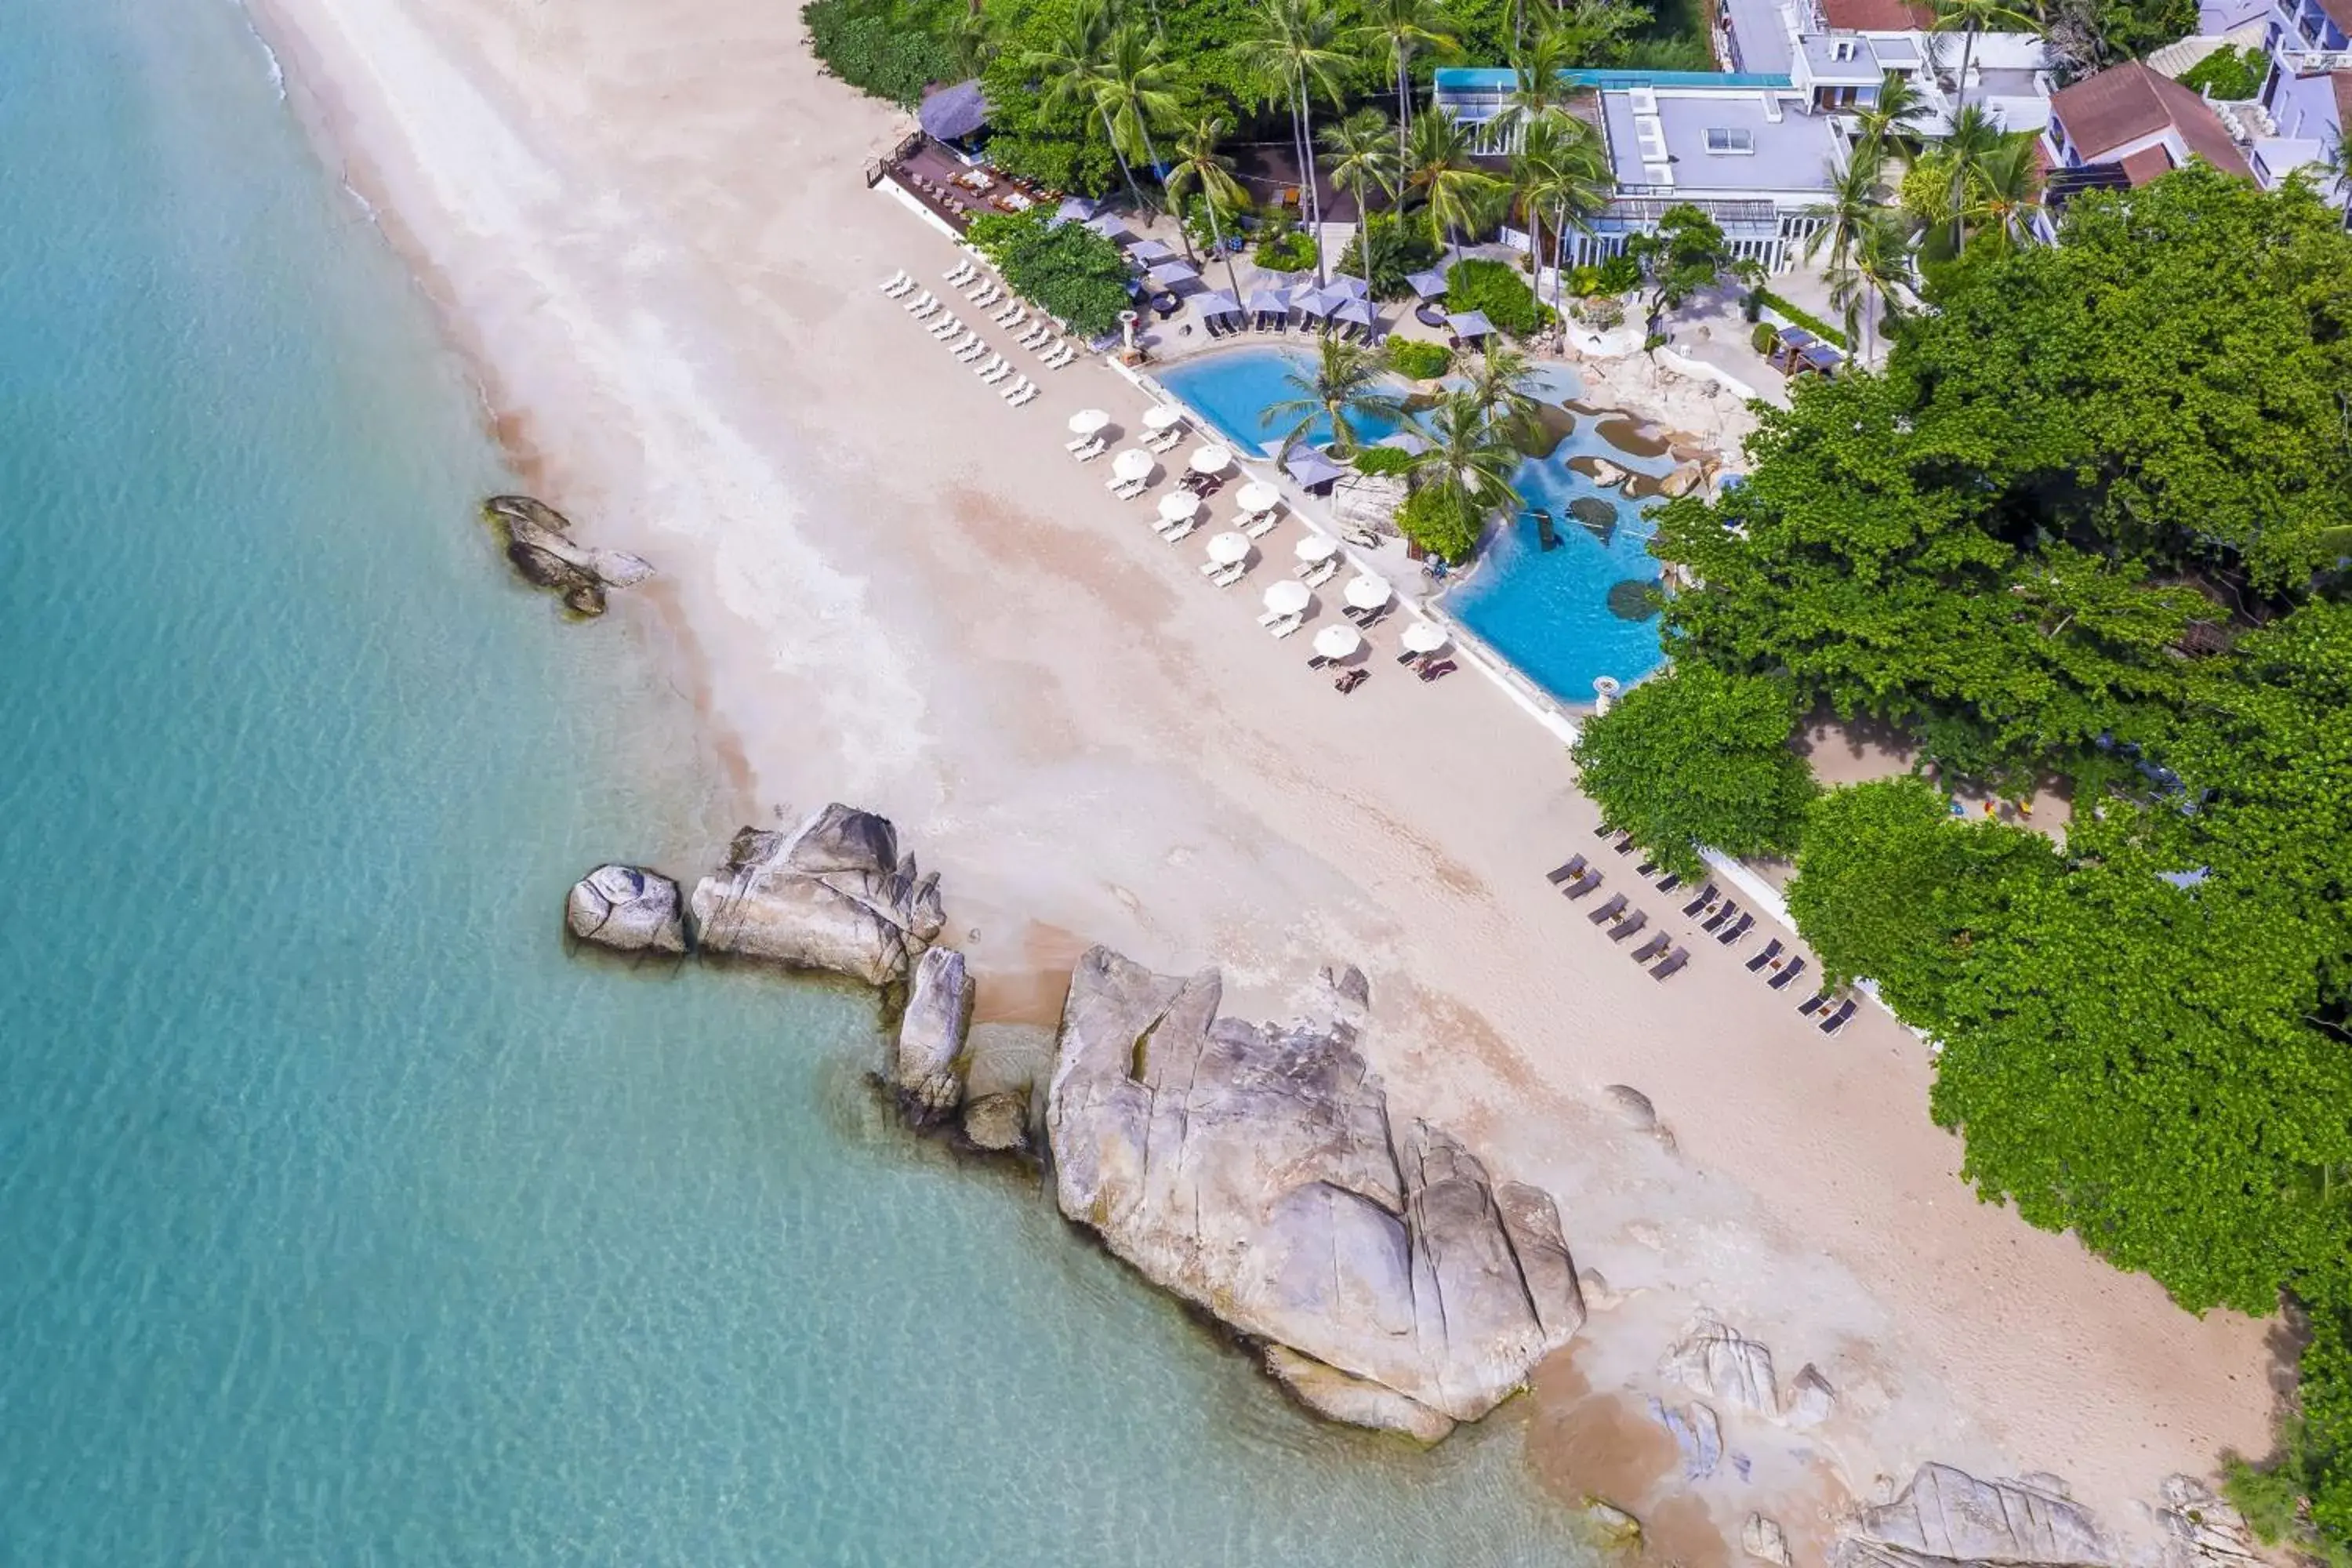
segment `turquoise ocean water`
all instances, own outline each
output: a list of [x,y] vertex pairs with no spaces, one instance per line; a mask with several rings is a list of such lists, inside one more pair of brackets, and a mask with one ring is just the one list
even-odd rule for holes
[[0,861],[12,896],[0,961],[0,1563],[54,1565],[352,1563],[1533,1564],[1568,1561],[1563,1519],[1532,1490],[1509,1415],[1425,1456],[1305,1419],[1244,1363],[1063,1226],[1032,1180],[965,1163],[896,1129],[865,1085],[876,1020],[860,994],[751,973],[634,970],[566,956],[556,926],[563,886],[595,859],[681,840],[710,814],[679,699],[604,626],[567,627],[499,572],[470,508],[503,478],[467,382],[383,242],[307,149],[238,11],[224,0],[0,0]]

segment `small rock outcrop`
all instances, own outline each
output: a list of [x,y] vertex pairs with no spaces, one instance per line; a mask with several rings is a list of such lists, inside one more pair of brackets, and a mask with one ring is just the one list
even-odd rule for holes
[[1645,1094],[1629,1085],[1612,1084],[1603,1087],[1602,1093],[1622,1121],[1635,1131],[1646,1133],[1655,1131],[1658,1123],[1654,1104]]
[[834,803],[789,834],[747,827],[736,835],[725,867],[698,883],[689,901],[703,949],[847,974],[879,987],[899,982],[937,937],[946,922],[935,876],[920,876],[912,856],[898,858],[894,827],[880,816]]
[[2165,1568],[2256,1568],[2263,1560],[2260,1549],[2240,1511],[2202,1482],[2182,1474],[2166,1478],[2160,1489],[2161,1503],[2155,1515],[2164,1536]]
[[1948,1465],[1922,1465],[1908,1486],[1890,1504],[1863,1509],[1832,1553],[1833,1568],[1931,1568],[1937,1564],[2099,1564],[2112,1561],[2110,1550],[2089,1512],[2047,1484],[2033,1485],[2023,1479],[1984,1480]]
[[1747,1557],[1782,1568],[1790,1568],[1791,1558],[1785,1532],[1777,1521],[1760,1513],[1751,1511],[1744,1521],[1741,1532],[1741,1547]]
[[1659,493],[1669,498],[1679,498],[1689,493],[1702,483],[1706,476],[1704,465],[1696,461],[1685,460],[1658,482]]
[[1349,1374],[1284,1345],[1268,1345],[1264,1358],[1268,1372],[1304,1405],[1326,1417],[1347,1424],[1398,1433],[1425,1444],[1434,1444],[1448,1436],[1457,1424],[1451,1418],[1382,1384]]
[[1609,1549],[1627,1551],[1639,1547],[1643,1540],[1643,1527],[1638,1518],[1629,1511],[1595,1497],[1586,1500],[1580,1511],[1585,1525],[1599,1545]]
[[1770,1353],[1762,1343],[1747,1339],[1719,1321],[1702,1319],[1668,1352],[1661,1368],[1661,1374],[1727,1405],[1777,1417],[1780,1405]]
[[610,863],[598,867],[572,887],[566,905],[566,924],[573,937],[619,950],[684,953],[688,948],[678,885],[658,873],[625,865]]
[[914,967],[909,994],[894,1051],[891,1076],[892,1085],[923,1121],[945,1117],[962,1100],[963,1087],[955,1068],[963,1050],[973,1007],[974,989],[962,952],[934,945],[925,950]]
[[525,581],[558,594],[571,611],[584,617],[601,615],[605,607],[605,588],[632,586],[652,574],[653,568],[639,557],[622,552],[596,549],[577,544],[569,536],[571,524],[561,513],[529,496],[499,495],[484,502],[484,516],[497,532],[509,561]]
[[1668,1406],[1654,1396],[1649,1402],[1651,1412],[1674,1439],[1684,1468],[1685,1479],[1696,1482],[1712,1478],[1723,1460],[1724,1449],[1719,1420],[1712,1408],[1696,1401],[1685,1407]]
[[1276,1027],[1218,1017],[1222,984],[1213,972],[1173,979],[1097,947],[1076,966],[1057,1039],[1045,1114],[1061,1208],[1149,1278],[1254,1339],[1282,1346],[1452,1420],[1477,1419],[1520,1385],[1534,1364],[1573,1335],[1585,1314],[1553,1199],[1534,1188],[1495,1184],[1462,1144],[1427,1123],[1392,1124],[1384,1094],[1354,1046],[1355,1029],[1340,1021]]
[[1811,1363],[1807,1363],[1790,1381],[1782,1417],[1789,1426],[1802,1429],[1819,1426],[1834,1413],[1836,1399],[1834,1390],[1822,1373]]

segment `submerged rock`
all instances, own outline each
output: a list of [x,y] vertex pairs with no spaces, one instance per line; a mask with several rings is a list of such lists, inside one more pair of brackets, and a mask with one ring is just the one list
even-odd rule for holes
[[690,904],[704,949],[840,973],[881,987],[901,980],[945,926],[936,876],[921,877],[912,857],[898,859],[895,831],[885,818],[834,803],[790,834],[746,827],[736,836],[724,868],[696,884]]
[[610,862],[597,868],[572,886],[567,900],[566,925],[575,938],[620,950],[684,953],[688,944],[678,886],[659,873]]
[[1350,1375],[1284,1345],[1272,1343],[1265,1352],[1265,1367],[1292,1394],[1309,1408],[1331,1419],[1356,1426],[1394,1432],[1427,1445],[1442,1441],[1457,1424],[1451,1418],[1382,1384]]
[[1030,1149],[1029,1100],[1026,1095],[1001,1093],[973,1096],[964,1106],[961,1128],[965,1139],[978,1149],[997,1152],[1023,1153]]
[[2112,1562],[2111,1552],[2089,1512],[2045,1483],[2037,1487],[2025,1480],[1983,1480],[1947,1465],[1923,1465],[1905,1490],[1891,1503],[1863,1510],[1831,1554],[1836,1568],[1927,1568],[1940,1563],[2096,1564]]
[[964,1048],[975,993],[962,953],[951,949],[933,945],[923,952],[914,969],[908,1001],[900,1023],[892,1068],[892,1086],[927,1118],[941,1117],[953,1110],[962,1099],[963,1086],[954,1068]]
[[1679,498],[1691,492],[1705,479],[1705,468],[1700,462],[1687,460],[1681,463],[1660,481],[1658,487],[1659,493],[1669,498]]
[[1476,1419],[1522,1384],[1532,1365],[1575,1333],[1585,1312],[1553,1199],[1534,1188],[1496,1184],[1460,1142],[1423,1122],[1394,1126],[1381,1089],[1338,1019],[1276,1028],[1217,1016],[1222,987],[1215,973],[1167,978],[1099,947],[1084,955],[1074,973],[1057,1042],[1045,1115],[1061,1208],[1148,1277],[1251,1337],[1280,1345],[1455,1420]]
[[1631,1512],[1598,1498],[1586,1500],[1581,1510],[1582,1519],[1597,1544],[1608,1549],[1628,1552],[1642,1545],[1643,1531],[1640,1521]]
[[559,594],[575,614],[589,617],[604,613],[606,586],[632,586],[652,574],[653,568],[640,558],[625,552],[584,547],[569,539],[570,521],[553,509],[528,496],[504,495],[490,498],[484,504],[484,515],[498,532],[508,559],[527,583]]

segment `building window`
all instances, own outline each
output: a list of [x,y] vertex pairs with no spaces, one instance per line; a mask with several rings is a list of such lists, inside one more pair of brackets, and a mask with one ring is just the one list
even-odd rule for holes
[[1751,154],[1754,150],[1752,131],[1746,129],[1708,128],[1706,132],[1705,140],[1706,151],[1711,154]]

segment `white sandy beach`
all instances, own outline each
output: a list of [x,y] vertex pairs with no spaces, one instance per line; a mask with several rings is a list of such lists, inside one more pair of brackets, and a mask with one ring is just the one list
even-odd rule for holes
[[[1958,1143],[1928,1124],[1921,1046],[1874,1008],[1827,1040],[1734,955],[1699,940],[1682,975],[1656,984],[1545,883],[1543,870],[1598,842],[1559,743],[1471,671],[1425,687],[1394,666],[1396,616],[1374,635],[1369,685],[1344,700],[1305,667],[1307,637],[1276,644],[1255,628],[1259,589],[1287,569],[1294,521],[1244,586],[1222,593],[1201,581],[1199,540],[1172,550],[1061,447],[1068,412],[1097,404],[1133,430],[1142,399],[1097,363],[1041,376],[1045,397],[1016,412],[948,359],[874,284],[898,265],[935,280],[953,250],[859,175],[907,119],[817,75],[792,3],[725,0],[269,0],[260,17],[303,109],[442,303],[530,481],[593,542],[642,552],[665,574],[606,623],[654,646],[711,719],[710,766],[730,771],[748,814],[792,816],[834,797],[886,813],[949,889],[952,930],[989,978],[984,1008],[1031,1015],[1055,1000],[1034,976],[1099,940],[1166,971],[1222,965],[1235,1010],[1278,1011],[1322,963],[1352,958],[1371,974],[1378,1027],[1368,1045],[1397,1105],[1454,1127],[1507,1174],[1554,1189],[1577,1257],[1631,1299],[1593,1317],[1577,1368],[1595,1390],[1654,1386],[1652,1363],[1694,1306],[1707,1306],[1773,1347],[1784,1380],[1809,1360],[1842,1392],[1841,1415],[1811,1441],[1834,1477],[1772,1428],[1729,1423],[1811,1563],[1812,1511],[1935,1457],[1986,1473],[2054,1470],[2120,1531],[2168,1472],[2210,1473],[2221,1450],[2267,1447],[2266,1324],[2177,1311],[2155,1287],[1978,1201],[1958,1180]],[[583,847],[690,874],[716,857],[725,824],[647,823],[645,843]],[[1594,1093],[1622,1081],[1654,1100],[1674,1147],[1622,1129]],[[1644,889],[1634,901],[1679,936],[1679,900]],[[1543,1390],[1527,1431],[1544,1471]]]

